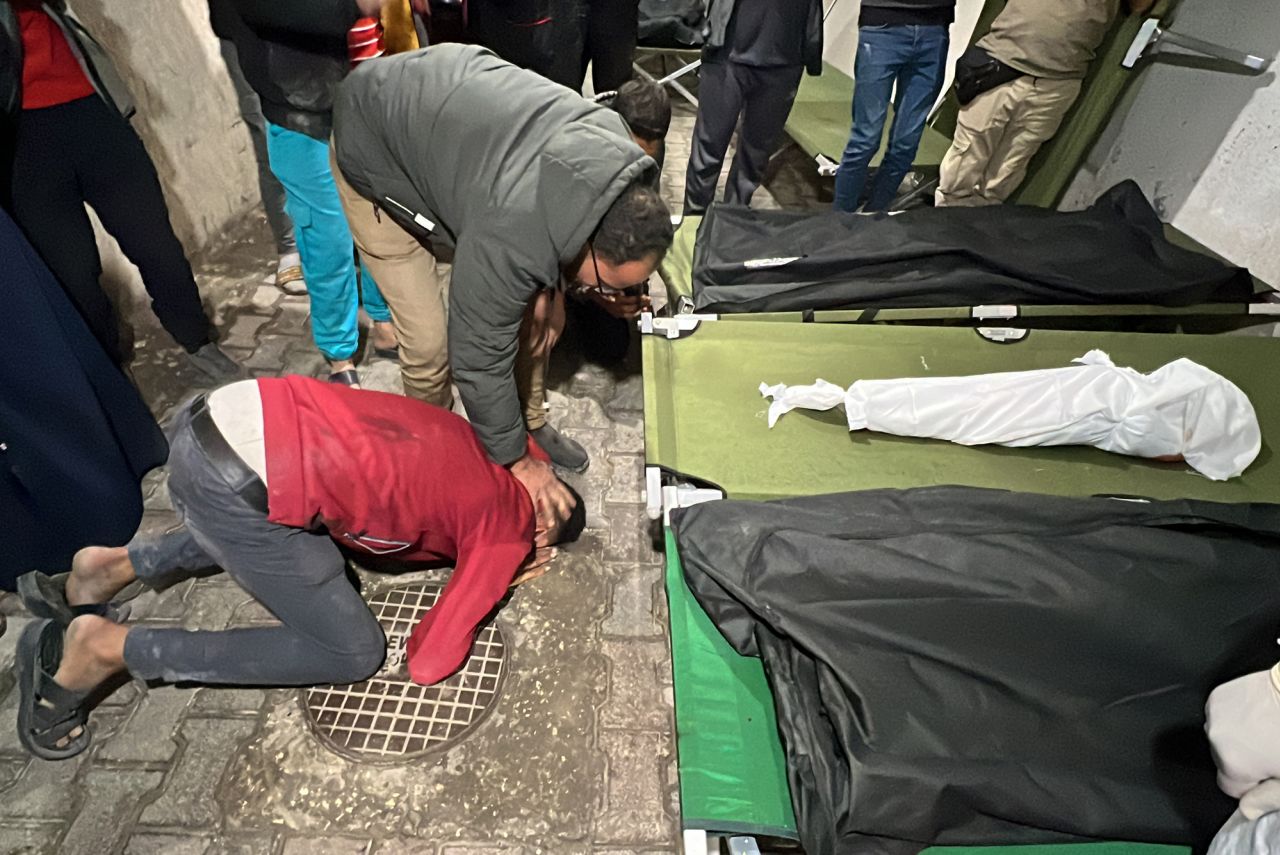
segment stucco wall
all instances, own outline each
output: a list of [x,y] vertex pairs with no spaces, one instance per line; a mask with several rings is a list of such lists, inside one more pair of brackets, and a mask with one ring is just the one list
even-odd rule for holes
[[209,24],[206,0],[73,0],[74,11],[106,48],[127,81],[139,108],[133,123],[157,167],[164,185],[175,230],[189,251],[198,251],[258,201],[256,174],[248,135],[240,119],[234,95]]
[[[1280,120],[1280,87],[1275,70],[1255,77],[1211,61],[1164,54],[1145,69],[1068,192],[1063,207],[1082,207],[1102,190],[1127,177],[1138,181],[1166,220],[1231,261],[1248,266],[1260,279],[1280,287]],[[1228,12],[1219,0],[1183,0],[1172,28],[1182,33],[1268,57],[1280,56],[1280,14],[1275,0],[1233,0]]]

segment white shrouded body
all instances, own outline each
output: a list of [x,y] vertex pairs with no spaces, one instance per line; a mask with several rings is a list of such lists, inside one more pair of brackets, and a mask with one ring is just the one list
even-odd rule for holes
[[1216,481],[1241,475],[1261,450],[1261,434],[1254,408],[1241,390],[1224,377],[1188,359],[1177,359],[1148,374],[1115,365],[1104,352],[1093,350],[1064,368],[955,377],[861,380],[844,389],[822,380],[810,386],[760,385],[761,394],[774,400],[769,409],[770,428],[785,413],[797,408],[824,410],[843,404],[850,429],[947,440],[966,445],[997,444],[1011,446],[1089,445],[1111,452],[1143,457],[1181,457],[1201,474]]

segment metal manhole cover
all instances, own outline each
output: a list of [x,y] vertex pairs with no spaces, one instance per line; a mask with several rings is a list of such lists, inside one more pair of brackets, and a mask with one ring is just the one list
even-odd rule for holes
[[443,587],[432,584],[415,584],[392,588],[376,593],[367,603],[387,635],[389,653],[382,669],[369,680],[353,685],[313,687],[302,692],[305,711],[315,732],[329,748],[352,759],[392,761],[410,759],[455,743],[480,723],[497,700],[505,677],[506,647],[502,633],[493,622],[479,632],[470,657],[461,671],[433,686],[416,685],[408,677],[406,659],[406,641],[421,616],[435,604]]

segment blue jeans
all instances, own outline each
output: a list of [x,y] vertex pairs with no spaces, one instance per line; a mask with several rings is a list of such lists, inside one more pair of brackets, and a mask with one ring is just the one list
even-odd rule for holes
[[[268,151],[271,169],[285,189],[288,213],[294,224],[295,237],[311,302],[312,331],[317,347],[326,358],[333,360],[351,359],[358,346],[357,316],[360,298],[354,255],[354,244],[330,168],[328,144],[268,122]],[[391,321],[390,313],[372,277],[362,267],[361,274],[365,310],[374,321]]]
[[875,211],[886,209],[913,163],[929,113],[941,92],[949,43],[948,26],[894,25],[860,28],[854,78],[853,123],[850,137],[836,176],[834,208],[839,211],[854,211],[863,193],[870,163],[881,144],[889,104],[892,96],[895,114],[886,152],[874,180],[866,210]]

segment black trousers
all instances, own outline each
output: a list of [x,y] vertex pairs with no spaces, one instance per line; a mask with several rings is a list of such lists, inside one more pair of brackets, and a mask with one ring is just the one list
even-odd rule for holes
[[139,138],[120,115],[96,95],[53,107],[23,111],[19,120],[12,172],[13,216],[85,318],[92,332],[115,361],[122,361],[116,315],[98,280],[103,269],[85,204],[90,204],[129,260],[138,267],[154,311],[166,330],[190,353],[209,341],[209,327],[190,265],[171,226],[156,170]]
[[736,126],[741,118],[737,149],[726,186],[725,203],[747,205],[763,178],[763,174],[792,107],[803,70],[802,66],[765,67],[749,66],[722,59],[705,59],[700,71],[699,103],[686,179],[684,214],[701,214],[712,201],[727,149]]
[[634,56],[638,35],[639,0],[586,0],[582,28],[581,62],[577,88],[581,90],[589,63],[591,64],[593,90],[597,93],[615,91],[632,77]]
[[581,82],[580,57],[582,38],[583,0],[470,0],[468,7],[468,25],[470,36],[508,62],[533,71],[557,83],[572,88],[577,80],[579,90]]

